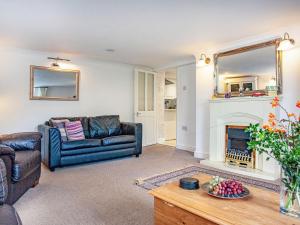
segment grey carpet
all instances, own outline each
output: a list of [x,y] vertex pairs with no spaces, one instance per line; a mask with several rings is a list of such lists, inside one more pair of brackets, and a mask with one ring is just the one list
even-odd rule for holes
[[28,191],[15,205],[22,220],[24,225],[153,225],[153,198],[144,190],[133,183],[135,179],[141,177],[148,177],[199,163],[191,153],[186,151],[176,150],[174,147],[159,145],[149,147],[145,148],[143,153],[140,158],[130,157],[122,159],[68,167],[57,169],[54,173],[50,172],[45,168],[42,169],[42,175],[38,186]]

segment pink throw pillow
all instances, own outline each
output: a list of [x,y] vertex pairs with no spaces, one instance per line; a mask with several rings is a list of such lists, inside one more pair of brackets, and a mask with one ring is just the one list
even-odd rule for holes
[[85,138],[83,131],[83,129],[82,125],[80,121],[74,121],[70,122],[66,122],[65,124],[65,127],[67,135],[68,140],[72,141],[73,140],[84,140]]

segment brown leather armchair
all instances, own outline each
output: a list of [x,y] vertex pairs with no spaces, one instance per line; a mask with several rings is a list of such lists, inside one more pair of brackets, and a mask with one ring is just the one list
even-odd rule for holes
[[5,135],[0,135],[0,158],[4,161],[7,173],[8,189],[8,195],[5,203],[12,204],[18,200],[28,189],[37,185],[38,184],[41,172],[41,139],[42,135],[37,132],[29,132],[27,133],[20,133]]
[[3,225],[22,225],[22,223],[20,219],[18,214],[13,206],[7,204],[3,204],[6,200],[8,192],[8,188],[7,181],[6,177],[7,173],[5,165],[2,159],[0,159],[0,224]]

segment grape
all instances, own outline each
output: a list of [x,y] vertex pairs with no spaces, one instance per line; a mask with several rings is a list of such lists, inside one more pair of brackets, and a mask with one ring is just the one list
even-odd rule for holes
[[235,180],[223,180],[219,177],[214,177],[210,183],[211,184],[210,189],[213,193],[213,194],[218,195],[224,196],[239,195],[244,192],[244,189],[241,183]]
[[227,196],[238,195],[242,194],[244,192],[244,188],[241,182],[239,182],[235,180],[225,180],[217,176],[216,176],[210,181],[210,185],[209,190],[215,195]]

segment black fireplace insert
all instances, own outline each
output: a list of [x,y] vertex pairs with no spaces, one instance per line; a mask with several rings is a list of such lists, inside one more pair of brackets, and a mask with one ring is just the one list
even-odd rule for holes
[[254,156],[253,151],[248,149],[247,142],[251,141],[250,140],[250,136],[249,133],[245,132],[246,127],[248,126],[232,126],[228,125],[227,127],[226,125],[226,138],[225,161],[226,161],[232,164],[237,164],[240,166],[249,167],[254,168]]

